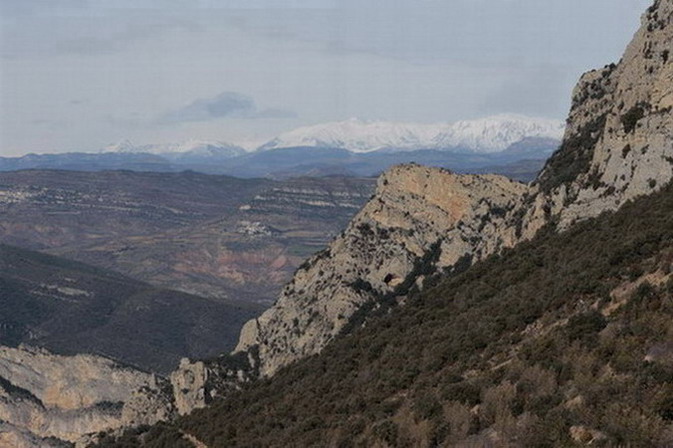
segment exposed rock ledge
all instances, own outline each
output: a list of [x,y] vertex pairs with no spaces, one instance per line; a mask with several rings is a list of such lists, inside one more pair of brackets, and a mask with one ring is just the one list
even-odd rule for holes
[[439,269],[480,258],[515,242],[514,231],[503,225],[505,216],[514,209],[528,187],[501,176],[489,175],[457,175],[446,170],[409,164],[393,167],[379,178],[375,195],[355,217],[344,232],[324,251],[311,258],[298,270],[293,279],[284,289],[276,304],[258,318],[247,323],[243,329],[236,352],[244,352],[255,346],[259,351],[260,372],[264,376],[272,375],[279,368],[295,360],[318,352],[348,324],[352,317],[364,304],[375,301],[397,289],[397,296],[405,293],[399,288],[411,286],[424,263],[433,269]]
[[168,382],[153,375],[123,366],[105,358],[89,355],[63,356],[52,354],[42,349],[23,346],[18,348],[0,347],[0,421],[9,422],[0,427],[0,442],[12,446],[59,446],[55,440],[45,441],[41,439],[52,438],[75,443],[84,434],[140,424],[150,424],[173,417],[174,410]]

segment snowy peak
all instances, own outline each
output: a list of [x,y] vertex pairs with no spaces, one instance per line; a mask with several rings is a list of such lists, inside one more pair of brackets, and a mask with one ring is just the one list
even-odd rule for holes
[[125,139],[115,144],[111,144],[101,149],[100,152],[104,153],[108,153],[112,152],[117,153],[135,153],[137,148],[129,139]]
[[559,139],[563,136],[564,125],[562,121],[528,117],[517,115],[499,115],[482,119],[435,124],[401,123],[352,119],[304,127],[282,134],[259,148],[261,150],[296,147],[319,147],[340,148],[360,153],[387,149],[402,151],[425,149],[460,150],[479,152],[498,152],[526,138],[534,137]]
[[244,149],[235,145],[219,141],[194,140],[178,143],[140,145],[135,145],[129,140],[123,140],[119,143],[107,146],[99,152],[134,153],[147,153],[157,155],[169,156],[170,158],[193,156],[191,157],[234,157],[245,153]]
[[332,122],[299,128],[283,134],[262,146],[260,150],[294,147],[326,147],[347,149],[353,152],[368,152],[383,149],[394,149],[407,150],[420,149],[428,145],[441,128],[441,125],[432,125],[360,120],[356,118],[338,122]]
[[229,143],[218,141],[190,140],[182,143],[159,145],[155,145],[152,149],[161,154],[200,156],[204,157],[209,156],[223,156],[234,157],[245,153],[244,149],[238,146]]
[[564,134],[565,125],[563,121],[529,117],[518,115],[499,115],[491,117],[474,120],[459,121],[451,125],[444,131],[435,136],[433,143],[435,148],[467,148],[476,152],[500,152],[514,144],[528,138],[550,138],[560,140]]

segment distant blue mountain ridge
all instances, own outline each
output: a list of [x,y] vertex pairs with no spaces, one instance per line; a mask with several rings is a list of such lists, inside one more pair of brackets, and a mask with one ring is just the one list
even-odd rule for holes
[[192,154],[129,152],[71,153],[49,154],[30,154],[20,157],[0,157],[0,171],[9,171],[29,169],[54,169],[84,171],[120,170],[166,172],[176,172],[189,170],[210,174],[223,174],[246,178],[260,177],[281,178],[304,176],[327,176],[331,175],[374,176],[395,164],[414,162],[424,165],[442,167],[458,172],[490,172],[508,175],[523,181],[532,179],[544,162],[558,147],[559,141],[552,138],[530,137],[517,142],[500,152],[479,153],[466,148],[432,149],[421,149],[409,151],[396,151],[390,148],[368,152],[358,153],[341,148],[319,147],[293,147],[263,150],[251,152],[207,153]]

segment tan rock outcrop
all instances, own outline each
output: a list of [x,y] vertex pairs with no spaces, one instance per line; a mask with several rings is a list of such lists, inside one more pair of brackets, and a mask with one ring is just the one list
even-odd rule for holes
[[207,393],[207,385],[210,371],[202,361],[191,362],[185,358],[182,359],[178,368],[172,373],[170,377],[177,410],[181,415],[187,414],[193,410],[204,407],[207,403],[206,397]]
[[18,348],[0,347],[0,420],[12,425],[3,437],[18,438],[28,440],[52,437],[68,441],[75,441],[85,434],[137,424],[151,424],[171,417],[173,408],[171,395],[163,392],[162,381],[154,375],[119,365],[108,359],[90,355],[62,356],[53,354],[42,349],[23,346]]
[[421,269],[439,269],[451,267],[460,261],[478,259],[515,242],[514,232],[504,226],[505,218],[516,206],[527,187],[501,176],[458,175],[445,170],[411,164],[393,167],[380,177],[375,195],[356,216],[343,234],[332,243],[328,249],[308,260],[283,291],[277,303],[258,318],[245,324],[236,351],[244,351],[254,346],[259,348],[260,371],[263,376],[271,375],[279,368],[295,360],[318,352],[337,335],[364,304],[374,302],[404,284],[410,287]]

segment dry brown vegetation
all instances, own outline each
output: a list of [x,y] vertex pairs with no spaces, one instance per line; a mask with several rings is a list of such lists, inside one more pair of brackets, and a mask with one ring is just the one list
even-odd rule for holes
[[[477,264],[463,273],[449,277],[385,315],[370,319],[367,325],[334,342],[323,353],[282,369],[274,378],[260,382],[175,423],[178,427],[212,446],[485,446],[488,442],[501,446],[581,446],[590,442],[596,446],[670,446],[673,441],[673,347],[669,342],[673,333],[673,281],[668,280],[673,252],[673,188],[626,205],[618,212],[587,221],[562,234],[543,230],[534,240]],[[102,446],[135,446],[154,443],[150,434],[103,442]],[[659,280],[653,283],[643,280],[652,274]]]

